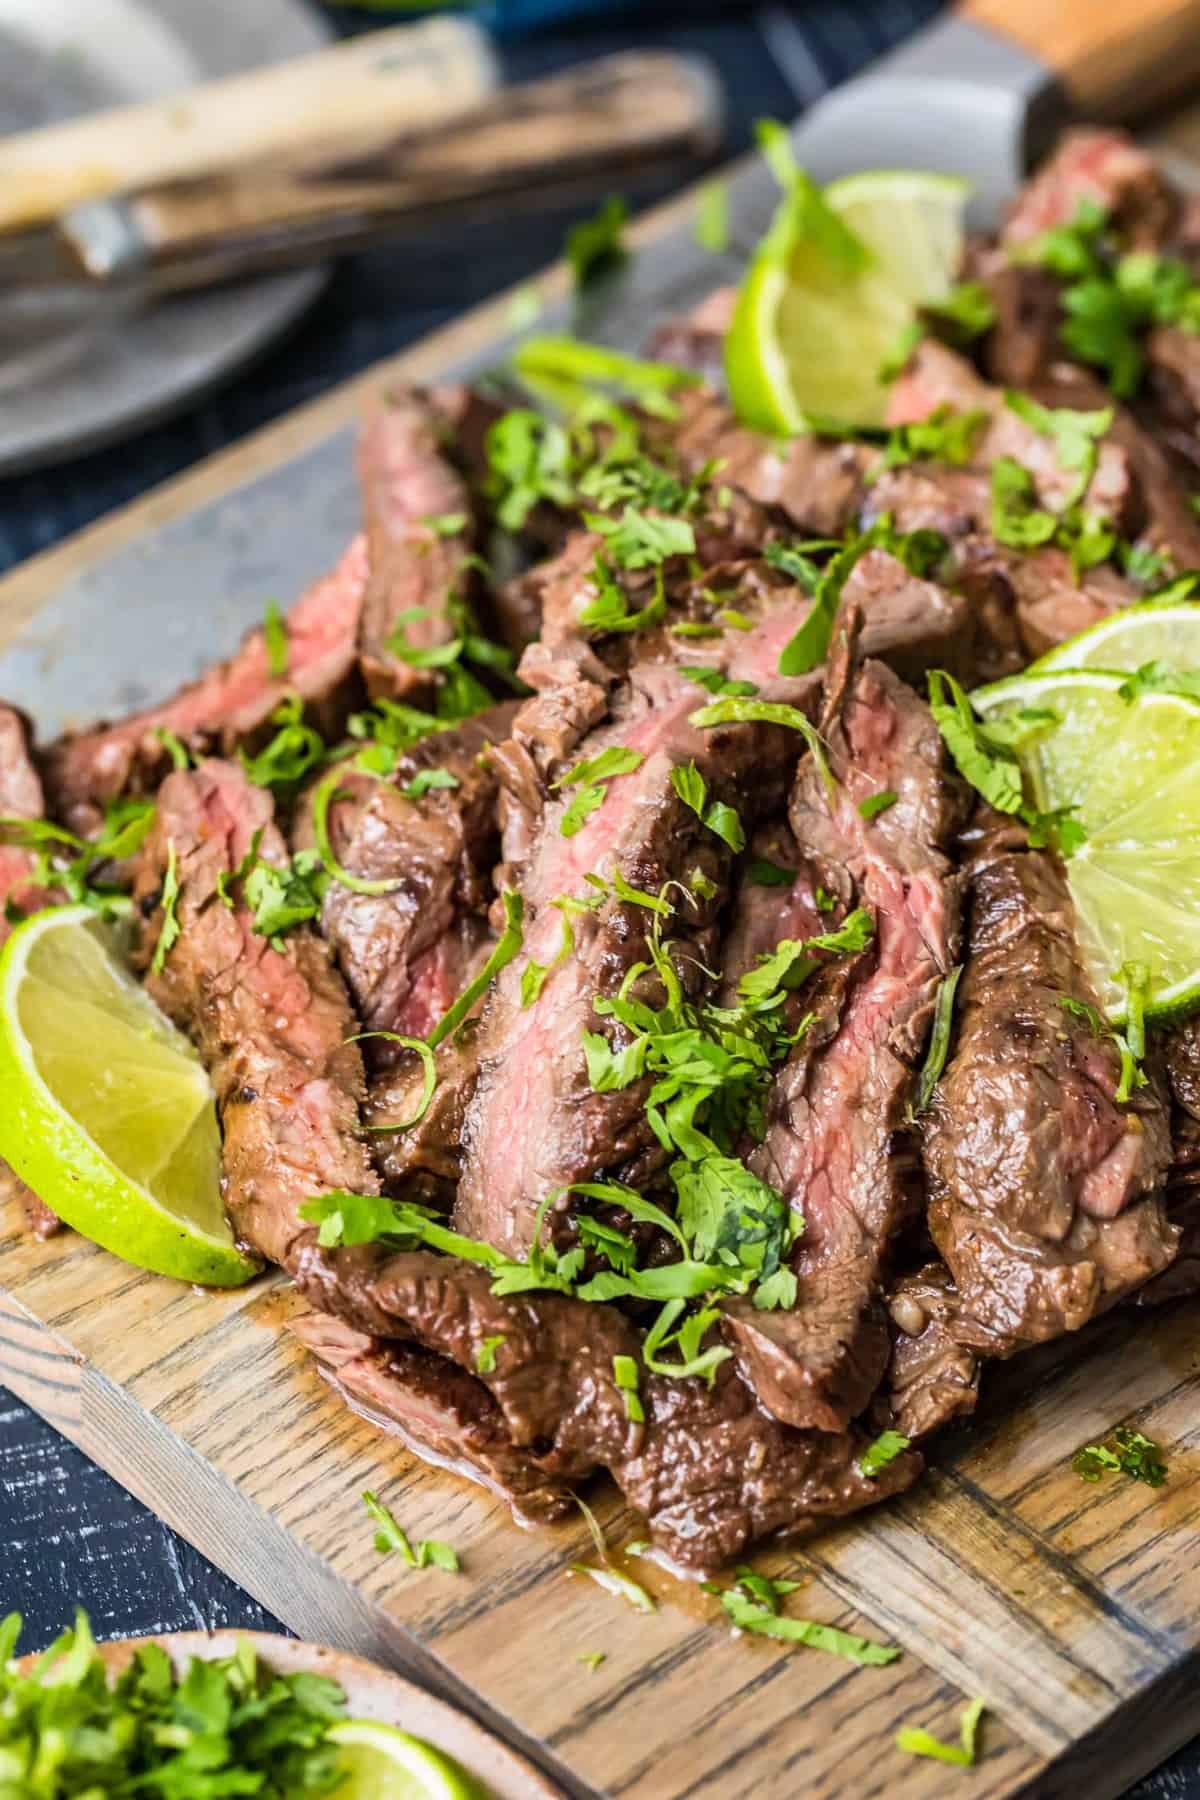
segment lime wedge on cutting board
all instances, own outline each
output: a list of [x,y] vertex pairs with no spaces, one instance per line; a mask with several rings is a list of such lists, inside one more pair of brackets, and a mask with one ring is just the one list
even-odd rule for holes
[[220,1190],[220,1139],[212,1090],[196,1051],[154,1004],[120,960],[114,928],[80,905],[46,911],[18,925],[0,955],[0,1155],[65,1223],[135,1265],[190,1282],[232,1287],[251,1278],[257,1266],[238,1252],[224,1214]]
[[340,1800],[488,1800],[485,1790],[451,1760],[424,1741],[389,1726],[365,1720],[346,1720],[330,1728],[329,1740],[340,1747],[339,1768],[347,1777],[335,1791]]
[[986,722],[1022,708],[1050,709],[1058,720],[1029,740],[1021,755],[1040,807],[1074,807],[1087,837],[1065,865],[1075,905],[1078,940],[1102,1003],[1114,1023],[1125,1018],[1125,994],[1117,975],[1126,962],[1142,964],[1150,976],[1147,1018],[1169,1018],[1195,1009],[1200,1000],[1200,702],[1165,691],[1140,692],[1128,701],[1119,692],[1128,680],[1123,672],[1092,669],[1040,670],[1005,680],[976,691],[971,700]]
[[889,389],[878,373],[920,306],[944,300],[955,280],[962,257],[967,184],[956,178],[916,172],[885,171],[856,174],[831,183],[820,197],[862,249],[857,269],[807,225],[805,208],[785,191],[772,225],[758,249],[742,287],[726,344],[726,370],[735,410],[744,422],[772,434],[803,431],[809,414],[859,427],[883,424]]

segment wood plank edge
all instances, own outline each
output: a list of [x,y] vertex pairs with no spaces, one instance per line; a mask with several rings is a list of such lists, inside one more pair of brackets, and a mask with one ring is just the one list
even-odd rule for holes
[[[323,1558],[299,1544],[279,1521],[249,1498],[165,1424],[94,1367],[83,1362],[81,1406],[70,1418],[50,1417],[48,1421],[170,1527],[306,1641],[327,1644],[399,1672],[476,1720],[553,1780],[573,1800],[602,1800],[596,1790],[581,1782],[544,1743],[527,1735],[384,1611],[343,1580]],[[48,1416],[35,1385],[14,1381],[13,1391],[44,1416]]]
[[1013,1795],[1013,1800],[1078,1800],[1083,1793],[1091,1800],[1120,1800],[1130,1786],[1148,1774],[1200,1732],[1200,1659],[1194,1654],[1160,1674],[1115,1709],[1095,1729],[1064,1750]]

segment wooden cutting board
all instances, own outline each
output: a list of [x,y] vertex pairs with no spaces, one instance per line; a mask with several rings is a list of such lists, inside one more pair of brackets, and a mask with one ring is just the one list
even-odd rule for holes
[[[755,1562],[801,1581],[790,1610],[902,1646],[901,1661],[863,1670],[820,1652],[731,1637],[710,1597],[641,1560],[629,1566],[661,1602],[648,1618],[567,1571],[592,1551],[582,1522],[534,1533],[515,1529],[504,1506],[455,1478],[427,1468],[343,1406],[282,1326],[294,1299],[278,1276],[235,1294],[198,1293],[132,1270],[72,1234],[38,1245],[0,1214],[0,1378],[300,1634],[392,1664],[475,1712],[575,1794],[682,1800],[684,1796],[928,1800],[962,1786],[977,1800],[1033,1794],[1106,1800],[1200,1729],[1200,1305],[1122,1314],[1065,1343],[990,1372],[977,1420],[938,1442],[926,1480],[897,1502]],[[187,475],[0,582],[0,690],[27,705],[46,729],[153,698],[232,645],[270,593],[287,594],[330,563],[354,522],[349,426],[371,386],[485,367],[504,349],[508,303],[501,300]],[[624,287],[581,327],[636,346],[654,319],[687,306],[734,268],[695,249],[687,196],[638,227],[641,252]],[[1070,1469],[1072,1451],[1125,1421],[1167,1445],[1171,1480],[1157,1493],[1121,1477],[1087,1486]],[[965,1695],[986,1697],[985,1760],[971,1776],[898,1753],[891,1740],[902,1723],[953,1737]],[[376,1487],[411,1535],[449,1539],[462,1556],[462,1574],[409,1570],[375,1553],[360,1493]],[[738,173],[733,204],[739,239],[752,242],[771,205],[770,185],[756,167]],[[601,1487],[595,1506],[616,1544],[639,1532],[613,1487]],[[1177,145],[1200,142],[1200,116],[1171,130]],[[561,269],[544,282],[553,313],[566,289]]]

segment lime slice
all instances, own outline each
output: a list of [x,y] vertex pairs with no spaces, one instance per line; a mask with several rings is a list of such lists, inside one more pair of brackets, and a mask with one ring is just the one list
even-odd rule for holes
[[162,1014],[119,960],[115,930],[85,906],[44,911],[17,927],[0,954],[0,1155],[66,1223],[129,1262],[182,1280],[216,1286],[240,1285],[257,1271],[237,1250],[224,1215],[220,1190],[220,1140],[212,1091],[195,1049]]
[[329,1739],[340,1747],[339,1770],[347,1777],[335,1791],[340,1800],[487,1800],[486,1791],[451,1760],[424,1741],[389,1726],[365,1720],[345,1720],[330,1728]]
[[1028,740],[1022,754],[1040,807],[1074,806],[1087,838],[1066,864],[1075,905],[1079,943],[1103,1005],[1114,1023],[1124,1018],[1125,997],[1116,975],[1126,961],[1144,964],[1150,978],[1147,1017],[1165,1018],[1193,1010],[1200,1001],[1200,703],[1188,697],[1155,690],[1124,701],[1119,692],[1127,677],[1115,671],[1071,670],[1025,673],[977,691],[971,698],[982,717],[993,720],[1018,708],[1052,709],[1058,720]]
[[1077,667],[1132,671],[1157,660],[1179,671],[1200,671],[1200,602],[1183,600],[1149,600],[1126,607],[1050,651],[1032,666],[1033,672]]
[[919,307],[946,298],[961,262],[967,184],[957,178],[917,172],[885,171],[852,175],[830,184],[822,198],[867,252],[862,268],[853,273],[806,229],[804,210],[786,193],[743,283],[726,343],[726,369],[734,407],[745,423],[774,434],[803,431],[809,414],[859,427],[883,424],[889,389],[878,373]]

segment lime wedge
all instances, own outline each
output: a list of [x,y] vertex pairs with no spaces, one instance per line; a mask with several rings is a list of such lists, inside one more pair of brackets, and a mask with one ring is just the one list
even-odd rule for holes
[[1074,806],[1087,838],[1066,864],[1080,945],[1102,1003],[1114,1023],[1124,1019],[1125,995],[1117,974],[1127,961],[1144,965],[1150,980],[1147,1017],[1166,1018],[1192,1011],[1200,1002],[1200,702],[1165,691],[1144,692],[1127,702],[1119,693],[1127,678],[1119,672],[1090,669],[1029,672],[978,690],[971,699],[983,719],[997,719],[1019,708],[1050,709],[1058,719],[1029,739],[1021,753],[1040,807]]
[[743,283],[726,343],[726,372],[735,408],[745,423],[774,434],[802,431],[810,414],[860,427],[883,424],[889,389],[879,372],[920,306],[945,299],[961,264],[967,184],[957,178],[917,172],[881,171],[853,175],[831,183],[821,197],[866,253],[856,270],[812,229],[811,212],[786,193]]
[[1200,602],[1185,600],[1149,600],[1126,607],[1055,648],[1032,665],[1033,671],[1073,668],[1101,668],[1111,670],[1136,670],[1151,662],[1160,662],[1180,671],[1200,671]]
[[114,929],[85,906],[44,911],[17,927],[0,954],[0,1155],[66,1223],[132,1264],[183,1280],[217,1286],[239,1285],[256,1273],[256,1265],[238,1253],[224,1215],[220,1190],[220,1139],[212,1091],[195,1049],[164,1016],[121,963]]
[[332,1727],[328,1736],[340,1749],[338,1768],[344,1773],[343,1783],[335,1790],[340,1800],[487,1800],[486,1791],[451,1760],[424,1741],[389,1726],[365,1720],[345,1720]]

